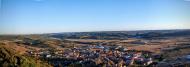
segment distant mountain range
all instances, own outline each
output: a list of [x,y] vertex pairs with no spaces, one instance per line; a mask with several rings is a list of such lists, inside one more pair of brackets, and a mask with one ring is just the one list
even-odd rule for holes
[[161,37],[168,37],[183,36],[189,36],[190,34],[190,29],[181,29],[177,30],[148,30],[132,31],[107,31],[91,32],[77,32],[61,33],[56,33],[46,34],[50,37],[65,39],[66,38],[77,39],[81,38],[79,39],[123,39],[136,37],[143,38]]

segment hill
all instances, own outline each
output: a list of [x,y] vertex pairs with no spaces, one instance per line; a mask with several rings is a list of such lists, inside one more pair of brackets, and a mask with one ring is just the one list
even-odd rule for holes
[[0,67],[50,67],[52,66],[48,64],[39,60],[34,59],[34,58],[22,55],[15,52],[14,51],[13,49],[5,47],[2,45],[0,45]]

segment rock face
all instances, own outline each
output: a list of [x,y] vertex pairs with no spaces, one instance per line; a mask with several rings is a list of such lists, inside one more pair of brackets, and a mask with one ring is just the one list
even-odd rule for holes
[[5,46],[0,45],[0,67],[52,67],[46,63],[43,62],[39,60],[34,60],[33,58],[25,56],[23,56],[19,54],[14,52],[12,49],[4,47]]

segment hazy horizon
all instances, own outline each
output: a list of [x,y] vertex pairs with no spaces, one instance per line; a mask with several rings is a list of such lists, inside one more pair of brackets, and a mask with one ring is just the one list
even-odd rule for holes
[[0,24],[0,34],[30,34],[47,33],[70,32],[79,32],[100,31],[122,31],[145,30],[157,30],[180,29],[190,29],[190,1],[188,0],[0,0],[0,8],[1,16],[2,20]]

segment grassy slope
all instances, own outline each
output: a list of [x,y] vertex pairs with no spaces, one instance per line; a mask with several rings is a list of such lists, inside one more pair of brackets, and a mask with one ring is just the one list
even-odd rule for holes
[[43,62],[39,60],[33,60],[35,59],[30,57],[24,56],[14,52],[12,49],[5,47],[1,45],[0,46],[0,67],[52,67],[46,63]]

